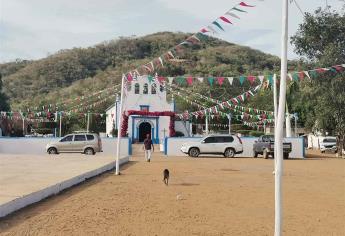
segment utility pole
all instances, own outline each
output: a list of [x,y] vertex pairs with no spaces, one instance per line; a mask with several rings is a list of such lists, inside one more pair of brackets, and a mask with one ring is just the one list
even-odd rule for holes
[[63,136],[62,135],[62,113],[60,110],[60,117],[59,124],[60,122],[59,127],[59,137]]
[[208,117],[208,115],[206,112],[205,121],[205,125],[206,135],[210,134],[209,133]]
[[122,117],[122,113],[124,101],[124,91],[125,75],[122,76],[121,89],[121,95],[119,113],[119,121],[117,142],[117,146],[116,163],[116,168],[115,173],[116,175],[120,175],[120,167],[119,163],[120,155],[120,147],[121,135]]
[[282,224],[283,220],[282,218],[283,214],[282,209],[282,186],[283,164],[283,133],[285,113],[286,95],[286,88],[287,66],[287,56],[288,34],[288,0],[282,0],[282,28],[281,42],[282,40],[281,49],[281,67],[280,90],[279,96],[278,115],[277,126],[275,134],[275,138],[276,148],[274,152],[276,160],[275,175],[275,227],[274,236],[281,236],[282,232]]
[[54,123],[55,121],[54,128],[55,126],[54,131],[54,136],[56,139],[57,135],[57,127],[56,129],[57,125],[57,121],[58,117],[57,118],[58,115],[56,110],[54,117]]
[[228,115],[228,119],[229,123],[228,126],[229,124],[229,135],[231,135],[231,120],[232,116],[230,112]]
[[87,133],[89,133],[89,126],[90,118],[90,114],[88,111],[87,116]]
[[298,114],[296,113],[294,113],[294,117],[295,127],[295,137],[298,137],[297,130],[297,126]]

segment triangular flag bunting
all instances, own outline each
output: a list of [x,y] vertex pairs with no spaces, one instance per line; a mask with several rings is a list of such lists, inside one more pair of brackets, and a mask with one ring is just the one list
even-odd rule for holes
[[217,81],[219,85],[222,85],[224,80],[224,77],[217,77]]
[[192,85],[193,81],[193,77],[192,78],[191,76],[187,77],[186,81],[187,79],[187,84],[190,85]]
[[211,23],[217,26],[217,27],[223,31],[224,31],[224,30],[220,24],[216,21],[214,21]]
[[240,2],[239,5],[245,7],[255,7],[253,5],[249,5],[244,2]]
[[173,83],[174,77],[168,77],[169,86],[170,85]]
[[209,82],[211,86],[213,86],[214,80],[214,78],[212,77],[208,77],[208,82]]
[[229,12],[228,12],[224,14],[231,16],[235,18],[240,19],[240,17],[233,13]]
[[220,19],[225,22],[231,24],[233,23],[230,21],[230,20],[223,16],[221,16]]
[[228,80],[230,85],[232,85],[233,81],[233,77],[227,77]]
[[240,76],[239,79],[240,84],[243,85],[243,83],[245,79],[245,77],[244,76]]

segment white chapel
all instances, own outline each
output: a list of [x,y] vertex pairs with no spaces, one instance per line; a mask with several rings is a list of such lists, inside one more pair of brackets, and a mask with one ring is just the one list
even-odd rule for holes
[[[143,142],[147,134],[150,134],[154,143],[162,143],[165,137],[169,137],[169,132],[170,116],[156,116],[151,114],[155,112],[176,112],[174,99],[170,102],[167,101],[167,95],[165,86],[156,81],[149,82],[147,76],[140,76],[127,87],[126,95],[124,101],[123,108],[123,112],[130,111],[147,111],[151,113],[149,116],[139,115],[130,115],[128,121],[128,135],[132,140],[133,143]],[[112,131],[115,126],[118,131],[122,129],[118,127],[119,121],[119,97],[118,95],[115,104],[110,107],[106,110],[106,132],[109,137],[112,137]],[[191,132],[190,126],[188,122],[180,121],[174,121],[175,131],[183,132],[184,136],[189,136]]]

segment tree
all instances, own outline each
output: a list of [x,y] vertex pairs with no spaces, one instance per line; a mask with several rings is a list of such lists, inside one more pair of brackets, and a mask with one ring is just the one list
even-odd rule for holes
[[[299,109],[304,115],[306,126],[312,126],[322,132],[336,135],[338,140],[338,152],[341,157],[344,146],[345,138],[345,69],[338,68],[334,68],[334,70],[315,74],[311,81],[304,81],[299,86],[299,93],[292,105],[295,109]],[[296,53],[306,58],[307,60],[320,67],[326,67],[332,65],[343,64],[345,61],[345,14],[336,12],[328,8],[316,10],[314,14],[306,13],[304,17],[304,22],[300,25],[296,34],[291,38],[291,42],[294,44]]]
[[10,107],[8,103],[8,98],[2,91],[2,76],[0,73],[0,111],[7,111],[11,108]]

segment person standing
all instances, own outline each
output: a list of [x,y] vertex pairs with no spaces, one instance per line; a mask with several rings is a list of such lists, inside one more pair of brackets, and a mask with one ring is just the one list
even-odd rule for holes
[[150,138],[150,134],[148,134],[147,133],[146,138],[144,141],[144,145],[143,149],[144,147],[145,157],[147,162],[150,162],[151,154],[151,147],[152,149],[152,153],[154,150],[154,146],[152,140]]

